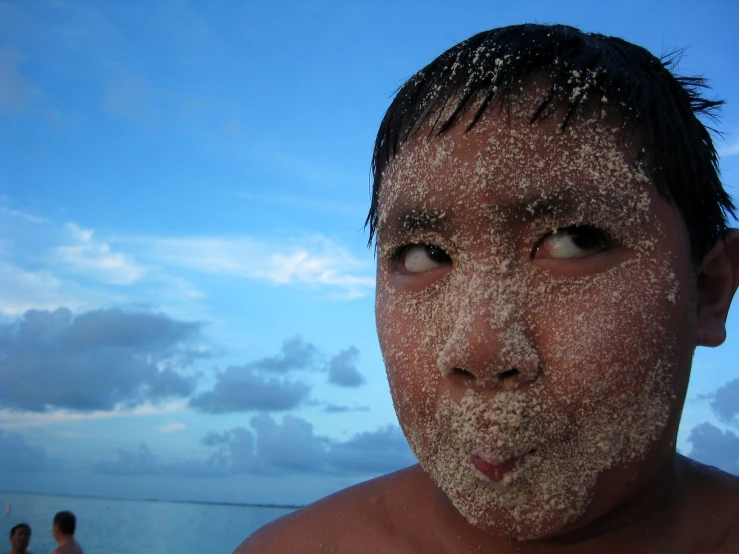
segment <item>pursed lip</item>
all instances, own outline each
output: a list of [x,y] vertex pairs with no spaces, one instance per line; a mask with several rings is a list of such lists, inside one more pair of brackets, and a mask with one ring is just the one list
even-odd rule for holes
[[470,459],[474,467],[481,473],[487,477],[492,481],[497,483],[502,481],[506,475],[514,471],[519,466],[521,461],[529,454],[535,451],[535,448],[519,455],[514,456],[500,460],[494,460],[486,459],[476,454],[472,455]]

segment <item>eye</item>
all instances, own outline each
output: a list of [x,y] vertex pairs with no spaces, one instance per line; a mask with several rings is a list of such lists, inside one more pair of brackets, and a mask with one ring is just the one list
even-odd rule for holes
[[535,247],[532,258],[576,259],[592,256],[608,248],[609,242],[605,234],[595,227],[585,225],[560,228],[542,238]]
[[398,265],[401,272],[412,274],[421,273],[429,271],[451,264],[451,259],[445,251],[437,246],[425,244],[412,244],[400,248],[396,255]]

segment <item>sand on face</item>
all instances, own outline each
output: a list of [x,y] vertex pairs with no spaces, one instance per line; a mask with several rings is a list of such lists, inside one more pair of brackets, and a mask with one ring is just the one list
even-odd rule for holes
[[[691,275],[687,238],[676,211],[659,197],[633,155],[635,147],[617,124],[595,120],[578,122],[562,133],[554,117],[529,125],[530,111],[543,91],[534,87],[511,101],[510,113],[488,114],[466,134],[463,121],[438,138],[421,133],[404,146],[383,175],[379,204],[377,321],[393,399],[402,427],[422,466],[470,523],[491,532],[522,538],[544,537],[611,506],[593,504],[604,476],[629,463],[651,467],[653,453],[674,439],[694,342],[690,283],[676,275]],[[537,255],[536,246],[552,234],[567,227],[586,225],[600,230],[610,241],[606,251],[579,259],[553,259]],[[449,255],[451,264],[411,275],[397,269],[408,244],[436,245]],[[501,482],[493,482],[474,468],[472,456],[499,462],[521,456],[521,461]],[[501,381],[500,373],[515,368],[519,374]],[[608,485],[621,491],[631,486],[627,483]]]

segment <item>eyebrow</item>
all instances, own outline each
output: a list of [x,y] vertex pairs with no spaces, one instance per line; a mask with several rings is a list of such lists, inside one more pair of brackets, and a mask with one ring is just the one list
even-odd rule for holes
[[568,217],[574,214],[588,214],[594,209],[599,211],[608,210],[614,218],[624,218],[626,209],[631,214],[635,209],[638,213],[642,208],[641,201],[637,198],[631,199],[625,198],[622,192],[610,190],[589,190],[583,186],[551,191],[546,194],[517,201],[509,206],[512,215],[525,223],[548,217]]
[[[594,194],[581,187],[575,186],[575,190],[568,188],[555,189],[546,191],[542,194],[535,194],[499,204],[498,207],[505,211],[507,219],[525,224],[529,224],[537,220],[552,217],[567,217],[594,203],[618,208],[623,205],[623,196],[609,191]],[[443,232],[453,226],[454,216],[454,209],[437,209],[411,208],[391,213],[386,220],[378,225],[378,233],[393,233],[413,231],[430,231]]]
[[[550,195],[525,198],[503,206],[516,219],[527,221],[558,214],[565,214],[574,210],[576,205],[582,204],[576,200],[576,196],[568,192],[558,192]],[[387,231],[439,231],[449,226],[452,218],[451,211],[444,209],[407,209],[391,215],[382,226]]]
[[520,201],[517,201],[509,206],[510,211],[524,221],[531,221],[545,217],[557,215],[565,215],[575,210],[575,207],[583,204],[582,195],[578,201],[575,196],[569,191],[557,191],[553,194],[549,194],[535,197],[525,198]]
[[436,210],[414,209],[410,209],[390,216],[386,222],[380,225],[380,232],[397,231],[439,231],[448,225],[449,215],[449,211],[441,209]]

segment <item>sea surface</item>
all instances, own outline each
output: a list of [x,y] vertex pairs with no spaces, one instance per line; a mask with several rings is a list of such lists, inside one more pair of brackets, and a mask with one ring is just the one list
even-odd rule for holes
[[[75,497],[0,492],[0,552],[5,552],[9,545],[7,541],[10,529],[18,522],[27,522],[33,530],[29,550],[35,554],[49,554],[56,546],[51,533],[53,516],[59,510],[72,510],[78,518],[76,537],[87,554],[159,554],[182,553],[211,554],[230,553],[252,532],[270,521],[294,510],[289,508],[258,507],[236,505]],[[5,515],[10,502],[10,514]]]

